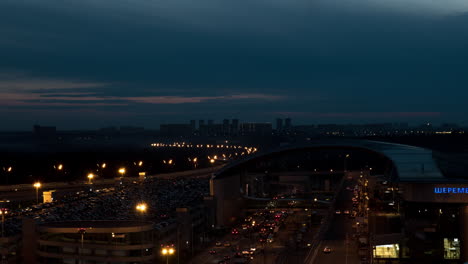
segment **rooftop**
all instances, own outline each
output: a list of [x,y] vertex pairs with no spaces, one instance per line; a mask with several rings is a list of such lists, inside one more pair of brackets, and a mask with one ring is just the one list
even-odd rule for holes
[[357,148],[378,153],[386,157],[392,161],[397,171],[398,177],[397,181],[404,182],[442,182],[455,180],[444,177],[433,157],[432,150],[408,145],[368,140],[344,139],[337,139],[333,140],[321,140],[316,142],[312,142],[304,144],[283,146],[266,152],[259,152],[242,159],[229,164],[214,174],[214,177],[222,177],[223,174],[232,169],[242,165],[246,162],[263,157],[263,156],[287,151],[304,149],[330,147]]

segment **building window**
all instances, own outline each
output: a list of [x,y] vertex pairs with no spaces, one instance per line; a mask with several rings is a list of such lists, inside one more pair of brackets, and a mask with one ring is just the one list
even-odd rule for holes
[[458,238],[444,238],[444,259],[459,259],[460,257],[460,243]]
[[387,245],[379,245],[375,246],[373,250],[373,254],[374,258],[399,258],[399,245],[397,244],[389,244]]

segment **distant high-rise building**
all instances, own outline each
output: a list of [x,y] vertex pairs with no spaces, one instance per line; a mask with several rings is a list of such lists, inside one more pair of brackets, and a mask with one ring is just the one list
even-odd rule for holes
[[240,126],[241,133],[244,135],[271,135],[272,129],[272,124],[270,123],[241,123]]
[[194,120],[190,120],[190,125],[192,129],[192,131],[195,131],[196,129],[196,121]]
[[203,120],[199,120],[199,129],[203,127],[202,126],[206,125],[205,124],[205,121]]
[[239,127],[239,120],[237,119],[232,119],[231,129],[231,133],[232,135],[236,135],[238,133]]
[[214,124],[213,120],[208,120],[208,125],[211,126]]
[[228,135],[230,132],[229,120],[228,119],[224,119],[223,122],[222,128],[223,132],[224,135]]
[[292,123],[291,118],[286,118],[285,121],[285,129],[291,129],[292,127]]
[[283,120],[281,118],[277,118],[276,121],[276,129],[278,132],[283,130]]

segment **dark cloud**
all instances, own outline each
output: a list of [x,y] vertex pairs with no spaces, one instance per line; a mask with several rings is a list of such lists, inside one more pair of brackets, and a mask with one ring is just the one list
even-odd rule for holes
[[[81,1],[29,0],[21,1],[5,0],[0,2],[0,35],[0,77],[23,85],[27,80],[55,86],[21,90],[21,97],[0,83],[0,93],[18,99],[20,103],[1,110],[11,119],[23,109],[65,109],[78,116],[80,108],[95,106],[97,112],[105,112],[110,119],[112,111],[128,111],[130,124],[138,116],[154,125],[176,117],[180,120],[202,117],[272,118],[280,112],[294,115],[301,121],[320,121],[345,122],[349,119],[365,121],[373,118],[372,114],[358,113],[376,113],[389,120],[396,119],[466,122],[463,117],[468,114],[463,99],[468,97],[468,50],[468,18],[466,1],[450,0],[443,4],[421,0],[382,2],[364,0],[340,1],[335,0],[253,1],[163,1],[85,0]],[[218,98],[254,94],[269,95],[281,98],[273,103],[260,97],[250,99],[190,101],[194,98]],[[171,97],[178,105],[160,104],[157,98]],[[392,115],[384,113],[442,113],[438,115]],[[41,121],[62,120],[52,116],[42,115]],[[95,118],[89,111],[83,111],[83,117]],[[170,117],[157,113],[172,112]],[[13,79],[8,73],[18,73]]]

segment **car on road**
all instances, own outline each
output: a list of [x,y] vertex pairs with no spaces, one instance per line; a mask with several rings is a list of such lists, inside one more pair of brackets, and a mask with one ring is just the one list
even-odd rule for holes
[[245,249],[243,250],[242,250],[241,254],[244,255],[250,255],[250,251],[246,249]]
[[336,210],[335,213],[336,214],[338,215],[342,213],[341,212],[340,210]]
[[349,210],[345,210],[344,213],[345,215],[349,215],[350,213],[350,211]]
[[212,255],[216,254],[216,250],[211,250],[208,252]]
[[230,247],[231,245],[231,243],[227,241],[225,242],[224,243],[225,248],[226,247]]
[[323,250],[324,253],[331,253],[331,251],[332,251],[330,247],[326,246]]
[[218,242],[215,243],[216,246],[222,246],[222,243],[218,241]]

